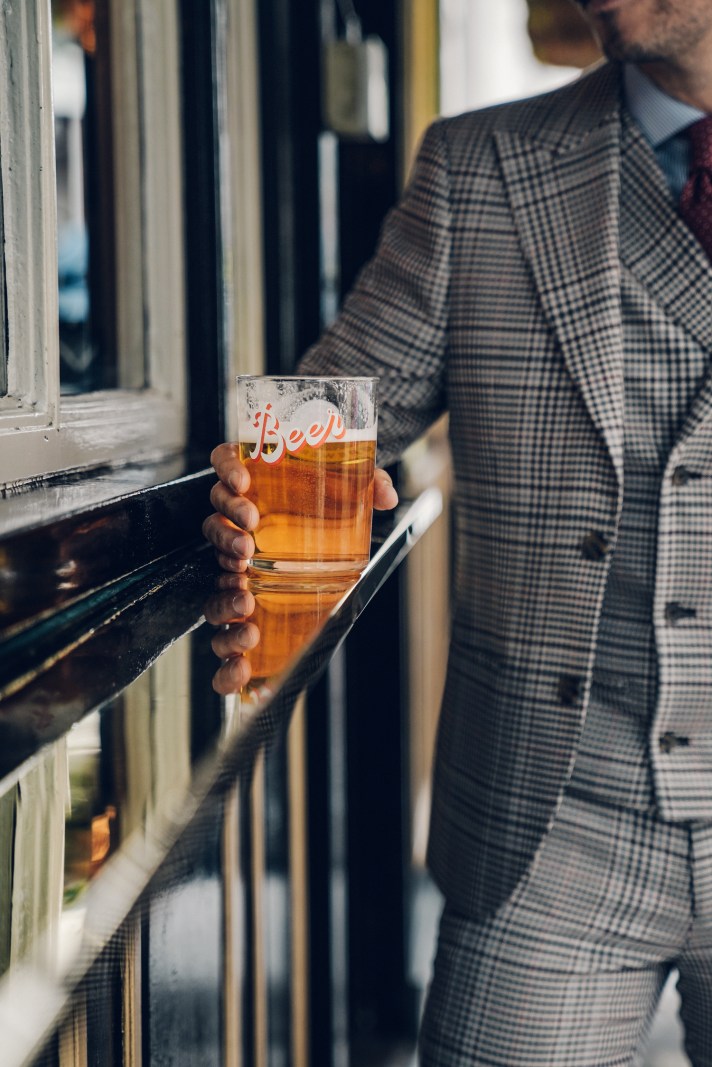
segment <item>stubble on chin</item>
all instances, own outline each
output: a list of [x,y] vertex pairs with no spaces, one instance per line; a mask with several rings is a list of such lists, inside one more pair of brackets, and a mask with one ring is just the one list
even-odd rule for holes
[[615,62],[648,63],[664,61],[666,57],[653,48],[647,47],[641,43],[633,41],[626,41],[614,26],[607,34],[597,34],[603,51],[608,59]]
[[[621,62],[652,63],[678,61],[687,54],[710,29],[709,9],[705,8],[701,13],[693,4],[682,19],[678,8],[668,0],[652,0],[647,18],[643,22],[639,17],[637,31],[630,26],[626,31],[625,24],[630,21],[617,12],[602,13],[594,19],[589,17],[589,21],[605,55],[610,59]],[[585,12],[588,3],[576,0]]]

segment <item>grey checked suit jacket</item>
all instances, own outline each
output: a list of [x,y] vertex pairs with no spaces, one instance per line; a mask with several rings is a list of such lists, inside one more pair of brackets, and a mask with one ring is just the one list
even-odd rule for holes
[[426,134],[406,195],[387,220],[377,252],[348,298],[338,320],[302,363],[309,373],[377,374],[381,378],[379,439],[383,460],[394,458],[444,410],[449,410],[455,484],[456,563],[451,650],[437,746],[429,860],[435,878],[453,908],[474,918],[492,912],[510,895],[551,824],[572,768],[584,717],[609,559],[587,550],[593,542],[614,544],[622,498],[623,382],[618,225],[620,173],[620,71],[606,64],[565,88],[541,97],[437,122]]

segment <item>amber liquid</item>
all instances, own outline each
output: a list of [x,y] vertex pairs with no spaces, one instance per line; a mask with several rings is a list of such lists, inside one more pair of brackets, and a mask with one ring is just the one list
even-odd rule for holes
[[248,442],[240,444],[240,456],[251,476],[251,485],[247,494],[260,511],[260,521],[255,534],[256,551],[251,565],[255,571],[276,577],[302,575],[304,579],[357,574],[369,559],[376,441],[358,440],[324,444],[317,448],[306,445],[296,454],[288,452],[277,465],[249,458],[255,444]]
[[350,586],[348,581],[337,588],[322,589],[316,585],[314,592],[298,591],[282,592],[255,588],[255,609],[249,620],[258,628],[260,635],[258,644],[246,654],[251,664],[252,676],[246,688],[246,693],[257,691],[259,696],[269,692],[273,681],[285,667],[298,650],[318,631],[328,615]]

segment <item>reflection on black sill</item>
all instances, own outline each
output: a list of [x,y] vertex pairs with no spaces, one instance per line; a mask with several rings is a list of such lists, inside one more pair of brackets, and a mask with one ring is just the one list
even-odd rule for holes
[[[151,472],[158,473],[158,469],[141,467],[113,472],[104,479],[91,477],[68,486],[46,485],[20,497],[0,501],[0,657],[8,652],[7,639],[24,628],[33,627],[50,616],[57,616],[60,629],[59,613],[84,601],[101,588],[132,575],[172,553],[203,543],[201,523],[209,508],[208,500],[215,473],[205,470],[184,474],[169,482],[151,483]],[[0,676],[0,696],[4,691],[4,682]]]
[[[240,575],[221,577],[219,590],[206,603],[204,614],[210,623],[222,628],[215,638],[215,651],[222,661],[214,676],[213,688],[223,696],[239,692],[242,707],[257,706],[271,698],[279,684],[282,673],[288,670],[293,659],[303,651],[354,586],[356,580],[316,582],[309,588],[293,589]],[[243,608],[240,614],[235,615],[235,602]]]

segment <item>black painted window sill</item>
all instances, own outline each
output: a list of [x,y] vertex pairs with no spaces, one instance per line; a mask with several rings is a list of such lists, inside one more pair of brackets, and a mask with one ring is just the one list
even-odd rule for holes
[[[360,578],[331,606],[262,691],[235,693],[236,706],[217,720],[195,757],[188,782],[164,798],[159,780],[149,789],[155,805],[142,826],[122,841],[91,882],[84,898],[86,909],[82,935],[68,969],[19,963],[0,982],[0,1022],[6,1067],[25,1062],[53,1028],[76,988],[150,886],[155,886],[186,850],[176,847],[199,814],[250,771],[257,754],[286,731],[297,696],[313,684],[348,631],[390,575],[440,513],[441,501],[438,491],[429,489],[416,500],[404,503],[392,514],[376,516],[372,559]],[[0,797],[20,782],[42,748],[65,735],[77,720],[116,697],[170,646],[189,633],[209,650],[210,629],[203,627],[203,610],[218,573],[211,549],[196,540],[79,599],[26,630],[19,630],[5,645],[17,653],[4,661],[9,694],[0,705]],[[194,509],[206,501],[207,475],[198,475],[176,488],[177,500],[193,497]],[[60,650],[56,662],[37,655],[43,625]],[[29,996],[33,1004],[33,1028],[17,1025],[16,1004]],[[153,520],[165,523],[160,491],[147,506]],[[192,693],[198,718],[204,718],[210,700]],[[35,677],[23,674],[22,648]],[[112,510],[108,528],[116,534],[118,517]],[[34,663],[27,633],[36,634]],[[45,958],[40,944],[34,958]]]

